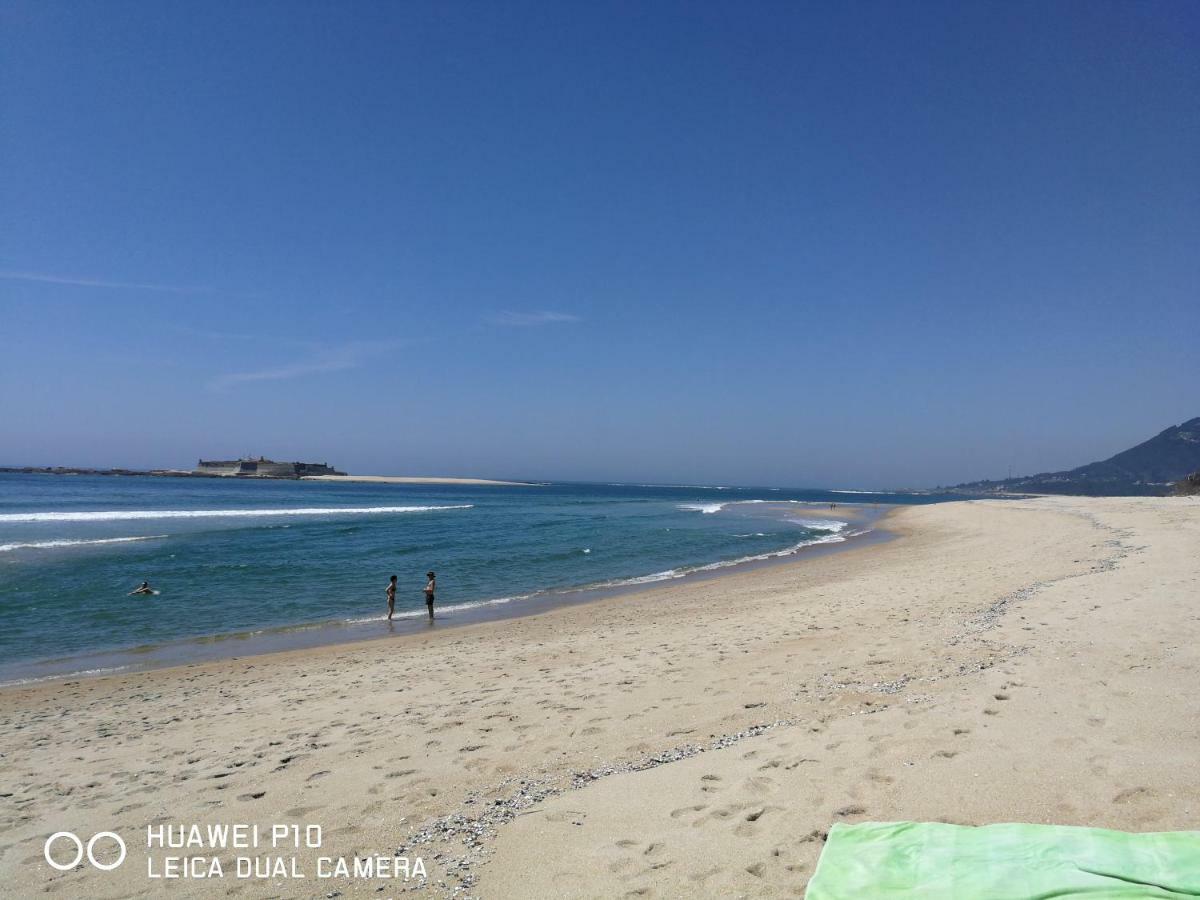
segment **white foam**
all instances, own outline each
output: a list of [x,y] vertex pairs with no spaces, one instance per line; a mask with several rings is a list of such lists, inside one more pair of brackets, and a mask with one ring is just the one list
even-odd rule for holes
[[0,514],[0,523],[71,522],[195,518],[247,518],[293,516],[364,515],[395,514],[473,508],[473,503],[464,505],[339,508],[228,509],[186,510],[126,510],[62,512],[16,513]]
[[726,506],[737,505],[772,504],[785,504],[814,505],[811,501],[771,499],[747,499],[719,502],[701,502],[681,504],[676,507],[682,510],[699,511],[706,514],[710,514],[718,512]]
[[829,531],[836,533],[840,532],[849,526],[849,522],[834,520],[804,519],[799,518],[788,518],[787,521],[811,529]]
[[[437,610],[438,614],[474,609],[487,606],[504,604],[514,601],[528,599],[550,591],[471,601],[455,604],[438,605]],[[365,624],[375,622],[387,622],[387,617],[383,614],[359,618],[351,618],[343,620],[345,624]],[[408,619],[428,616],[427,610],[422,609],[397,611],[393,615],[393,619]]]
[[795,545],[776,551],[753,555],[691,567],[674,568],[660,572],[624,579],[619,579],[592,585],[574,590],[585,590],[636,585],[681,578],[689,575],[742,565],[748,563],[762,561],[794,555],[806,547],[822,544],[842,542],[850,537],[864,532],[855,532],[848,535],[836,533],[799,542]]
[[75,546],[96,545],[110,544],[164,539],[168,535],[154,535],[82,540],[52,540],[37,542],[32,542],[0,544],[0,552],[7,552],[22,549],[45,549]]
[[70,678],[89,677],[110,674],[127,670],[129,665],[112,667],[87,669],[77,671],[43,676],[22,678],[0,682],[0,687],[14,687]]

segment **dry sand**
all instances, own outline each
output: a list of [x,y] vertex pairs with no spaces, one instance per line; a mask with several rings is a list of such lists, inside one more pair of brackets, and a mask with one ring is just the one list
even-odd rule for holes
[[[1200,500],[1039,498],[902,508],[890,518],[891,542],[516,619],[407,637],[131,675],[46,684],[0,691],[0,890],[15,896],[239,896],[396,896],[404,882],[368,880],[148,880],[144,834],[148,822],[318,823],[324,827],[324,847],[297,855],[299,870],[313,873],[316,856],[422,855],[435,895],[467,883],[469,895],[488,898],[800,896],[833,821],[912,819],[978,823],[1019,820],[1159,831],[1200,827],[1200,603]],[[45,837],[59,829],[120,832],[130,843],[129,860],[115,872],[51,870],[41,855]]]

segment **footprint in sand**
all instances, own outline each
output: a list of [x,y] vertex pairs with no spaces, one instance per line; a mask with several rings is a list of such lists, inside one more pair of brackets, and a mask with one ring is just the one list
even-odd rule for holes
[[1118,804],[1122,804],[1137,800],[1148,799],[1155,794],[1151,789],[1140,786],[1123,790],[1114,796],[1112,802]]
[[548,813],[545,820],[557,823],[564,822],[576,825],[582,825],[587,816],[586,812],[574,810],[565,810]]
[[771,792],[775,786],[775,782],[770,778],[763,776],[756,776],[745,779],[742,783],[743,790],[754,793],[762,794]]

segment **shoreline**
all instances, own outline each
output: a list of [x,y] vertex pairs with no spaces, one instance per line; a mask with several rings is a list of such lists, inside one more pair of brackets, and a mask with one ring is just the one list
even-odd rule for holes
[[581,605],[637,595],[665,585],[681,585],[721,579],[760,568],[801,564],[826,554],[840,553],[892,540],[896,536],[880,525],[900,506],[874,505],[870,508],[847,503],[835,510],[804,508],[805,517],[846,519],[851,530],[830,540],[818,539],[758,557],[713,562],[673,576],[652,580],[650,575],[634,576],[619,583],[552,589],[536,589],[527,594],[447,605],[431,625],[423,609],[401,611],[389,624],[384,614],[357,619],[291,623],[246,631],[224,632],[169,641],[11,664],[0,672],[0,691],[71,679],[96,678],[158,671],[177,667],[397,639],[444,630],[494,624]]

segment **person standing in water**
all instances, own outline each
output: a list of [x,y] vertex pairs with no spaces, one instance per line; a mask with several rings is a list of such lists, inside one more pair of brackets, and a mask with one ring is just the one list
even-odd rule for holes
[[397,575],[393,574],[390,578],[386,591],[388,611],[387,619],[391,620],[394,613],[395,596],[397,587]]
[[434,605],[436,585],[436,575],[432,570],[427,573],[427,583],[424,588],[424,594],[430,620],[432,621],[434,617]]

